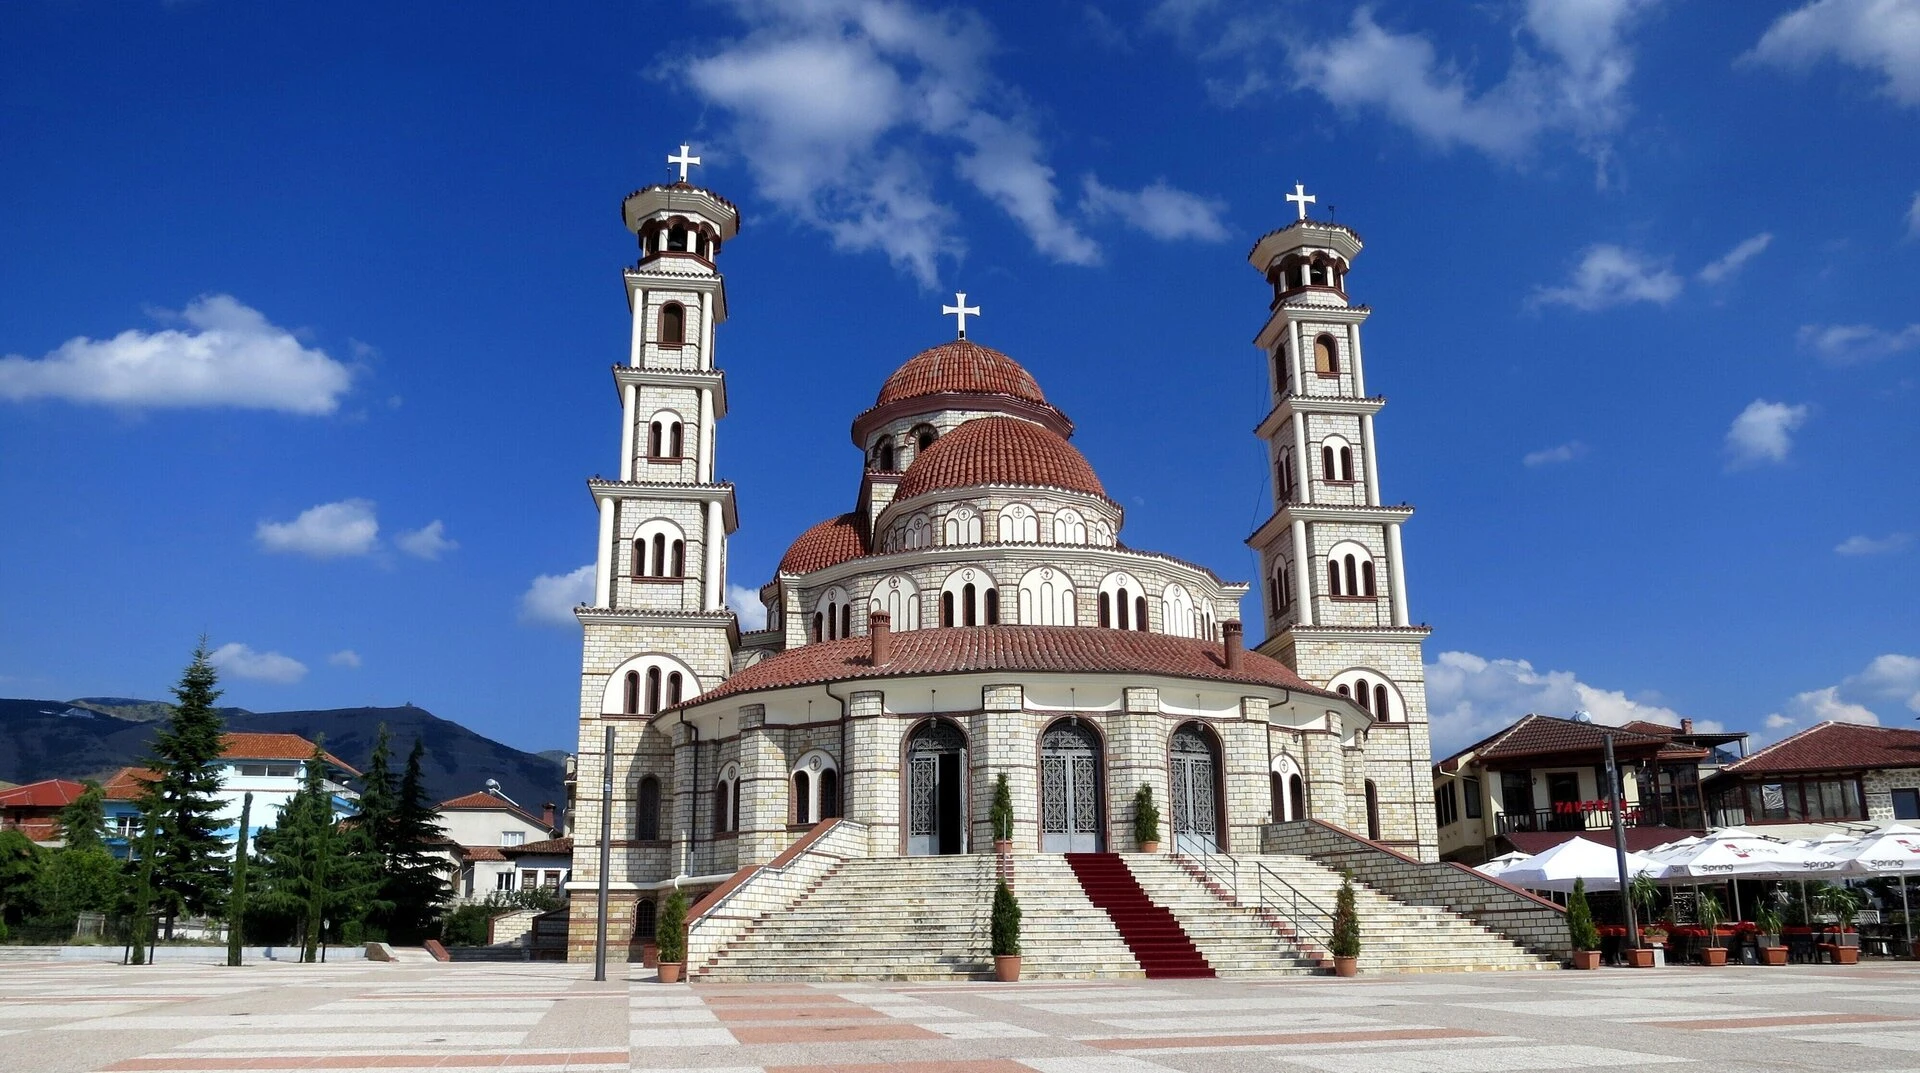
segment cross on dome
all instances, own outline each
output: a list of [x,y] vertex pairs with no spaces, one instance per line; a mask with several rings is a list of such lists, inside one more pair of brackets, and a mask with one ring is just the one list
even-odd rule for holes
[[956,292],[956,305],[946,305],[942,307],[942,315],[952,315],[956,317],[958,332],[957,338],[964,340],[966,336],[966,317],[971,316],[979,316],[981,311],[978,306],[966,306],[966,292]]
[[667,159],[668,164],[677,166],[679,170],[679,181],[683,183],[687,181],[690,166],[700,165],[701,157],[690,155],[690,146],[683,142],[679,148],[679,155],[670,155]]
[[1295,192],[1286,196],[1285,201],[1297,203],[1299,220],[1307,220],[1307,204],[1316,202],[1317,198],[1313,195],[1306,194],[1303,184],[1296,182]]

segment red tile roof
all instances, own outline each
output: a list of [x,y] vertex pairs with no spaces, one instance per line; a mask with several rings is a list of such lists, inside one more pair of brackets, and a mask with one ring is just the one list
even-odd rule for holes
[[[1519,760],[1555,755],[1598,756],[1603,753],[1605,736],[1611,730],[1616,755],[1623,758],[1641,758],[1655,755],[1674,760],[1706,757],[1706,750],[1671,742],[1667,736],[1635,732],[1624,728],[1530,713],[1510,726],[1440,762],[1439,767],[1445,771],[1457,770],[1463,757],[1472,754],[1474,762],[1494,766]],[[1664,728],[1667,733],[1677,733],[1677,728]]]
[[1723,773],[1745,776],[1802,772],[1855,771],[1889,768],[1920,768],[1920,730],[1830,722],[1819,723],[1723,768]]
[[104,793],[109,800],[122,801],[136,800],[144,794],[147,784],[158,776],[153,770],[145,767],[134,766],[120,769],[103,784]]
[[461,847],[461,855],[463,860],[470,861],[504,861],[508,859],[500,847],[476,846],[474,847]]
[[901,477],[895,498],[901,502],[933,490],[966,488],[989,484],[1055,487],[1105,497],[1105,490],[1087,460],[1062,436],[1038,424],[1012,417],[994,416],[971,419],[945,435],[918,456]]
[[510,858],[528,855],[571,855],[573,848],[573,840],[570,836],[527,843],[513,847],[503,847],[503,853]]
[[487,791],[481,791],[468,794],[440,803],[438,807],[441,811],[492,810],[506,811],[515,814],[533,826],[545,829],[547,825],[540,819],[514,803],[497,794]]
[[1281,662],[1248,650],[1239,672],[1228,672],[1220,643],[1152,633],[1085,627],[999,625],[926,629],[893,633],[890,662],[877,668],[869,662],[870,640],[862,637],[815,643],[783,652],[744,669],[718,687],[675,708],[757,691],[836,681],[980,672],[1103,673],[1165,676],[1262,685],[1325,696],[1335,695],[1307,684]]
[[79,797],[86,787],[78,781],[59,779],[48,779],[0,791],[0,808],[27,809],[56,809],[63,808]]
[[927,349],[910,359],[888,378],[875,401],[877,406],[904,399],[944,393],[960,393],[1009,395],[1042,404],[1046,401],[1034,377],[1006,354],[967,340],[957,340]]
[[[223,758],[231,760],[284,760],[305,761],[313,755],[315,744],[302,736],[289,733],[233,732],[223,735]],[[358,771],[330,753],[322,753],[328,763],[352,775],[360,775]]]
[[778,566],[778,573],[804,574],[866,555],[869,549],[857,511],[819,522],[805,531],[789,547]]

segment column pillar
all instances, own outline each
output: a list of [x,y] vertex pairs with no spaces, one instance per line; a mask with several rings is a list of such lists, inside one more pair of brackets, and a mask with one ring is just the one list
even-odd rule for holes
[[1311,491],[1313,467],[1309,462],[1305,427],[1305,414],[1301,412],[1296,400],[1291,421],[1295,448],[1294,467],[1296,482],[1296,501],[1302,503],[1311,503],[1314,498]]
[[841,757],[843,814],[848,818],[869,826],[868,855],[892,857],[903,854],[901,838],[901,721],[884,718],[884,694],[878,691],[857,691],[849,695],[848,757]]
[[1363,414],[1361,419],[1363,463],[1366,486],[1366,503],[1370,506],[1380,506],[1380,497],[1376,458],[1373,414]]
[[682,724],[675,729],[673,759],[672,806],[664,821],[670,825],[671,857],[668,869],[669,875],[701,874],[700,862],[694,852],[698,839],[696,808],[700,792],[695,785],[698,744],[694,727]]
[[722,562],[721,556],[724,540],[722,507],[718,499],[708,500],[706,515],[704,588],[705,594],[705,611],[717,611],[723,609]]
[[626,384],[623,391],[623,424],[621,448],[620,480],[629,482],[634,476],[635,441],[637,433],[637,384]]
[[1298,608],[1296,623],[1301,626],[1312,626],[1314,622],[1310,562],[1311,558],[1304,521],[1296,519],[1291,523],[1294,548],[1293,566],[1295,573],[1295,585]]
[[1293,381],[1293,394],[1297,397],[1307,394],[1304,376],[1305,366],[1300,344],[1300,324],[1290,319],[1288,329],[1291,353],[1291,366]]
[[1359,325],[1351,324],[1346,327],[1349,346],[1349,358],[1353,372],[1354,392],[1356,396],[1364,398],[1366,394],[1361,353]]
[[788,805],[786,756],[774,738],[775,731],[765,726],[765,705],[751,704],[739,708],[740,746],[741,814],[737,838],[739,867],[769,861],[785,848]]
[[701,292],[701,313],[702,335],[700,362],[700,369],[710,370],[716,367],[712,350],[717,335],[712,321],[713,297],[712,292]]
[[715,472],[713,452],[716,439],[713,426],[715,421],[712,389],[704,387],[699,390],[699,427],[700,431],[699,458],[696,469],[697,479],[703,483],[711,483]]
[[633,299],[632,327],[629,365],[635,367],[642,366],[643,360],[647,314],[647,291],[643,288],[629,289]]
[[612,604],[614,521],[614,499],[610,496],[600,496],[599,501],[599,534],[596,563],[595,607],[610,608]]
[[1392,622],[1396,626],[1409,626],[1409,618],[1401,538],[1401,526],[1397,522],[1387,526],[1389,568],[1391,588]]

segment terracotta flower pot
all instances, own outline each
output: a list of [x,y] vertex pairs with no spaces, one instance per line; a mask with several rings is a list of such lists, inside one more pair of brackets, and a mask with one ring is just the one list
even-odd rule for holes
[[1354,977],[1358,974],[1357,957],[1341,957],[1337,956],[1333,958],[1335,965],[1335,975],[1339,977]]
[[1833,952],[1834,958],[1834,964],[1843,965],[1853,965],[1858,963],[1859,955],[1859,947],[1845,946],[1836,946]]
[[684,962],[662,962],[657,965],[659,982],[665,984],[679,983],[681,979],[684,967]]
[[1653,968],[1655,961],[1655,953],[1653,947],[1644,946],[1631,948],[1627,952],[1630,967],[1637,968]]
[[1021,963],[1021,955],[995,955],[994,960],[995,978],[997,982],[1016,982],[1020,979]]
[[1155,839],[1154,841],[1143,841],[1139,843],[1139,852],[1144,853],[1151,854],[1159,852],[1161,843]]
[[994,852],[998,855],[1009,855],[1012,851],[1012,839],[994,839],[993,844]]
[[1788,949],[1782,946],[1774,946],[1772,947],[1761,947],[1760,952],[1763,964],[1770,966],[1785,966],[1788,962]]
[[1600,967],[1601,955],[1599,951],[1593,950],[1577,950],[1572,953],[1572,967],[1577,970],[1595,970]]
[[1703,964],[1712,967],[1723,966],[1727,964],[1728,952],[1726,948],[1722,947],[1709,946],[1701,950]]
[[1920,940],[1915,940],[1910,951],[1911,956],[1916,960],[1920,960]]

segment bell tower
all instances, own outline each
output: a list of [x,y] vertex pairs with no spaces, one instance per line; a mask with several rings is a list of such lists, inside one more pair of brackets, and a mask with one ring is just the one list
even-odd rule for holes
[[[726,602],[726,541],[737,526],[733,486],[716,478],[716,423],[727,411],[725,377],[715,363],[716,327],[727,318],[726,290],[716,260],[738,231],[737,208],[715,192],[688,182],[689,169],[700,162],[685,144],[669,160],[679,179],[638,189],[621,202],[622,223],[636,237],[639,257],[622,272],[631,318],[629,353],[612,371],[621,413],[617,476],[588,480],[598,516],[593,600],[574,611],[584,630],[574,816],[574,890],[591,892],[598,883],[601,779],[611,758],[614,785],[610,869],[610,920],[628,920],[643,888],[682,871],[695,814],[691,781],[657,776],[692,760],[697,742],[649,725],[650,716],[719,685],[729,676],[740,630]],[[571,957],[591,956],[594,898],[573,898]],[[604,754],[604,729],[615,727],[613,757]]]
[[1364,244],[1352,228],[1308,216],[1315,197],[1298,184],[1286,199],[1297,207],[1297,221],[1262,236],[1248,258],[1272,288],[1269,316],[1254,342],[1265,355],[1273,406],[1258,428],[1273,476],[1274,512],[1247,540],[1260,557],[1267,637],[1257,650],[1285,662],[1306,680],[1346,695],[1375,719],[1363,746],[1364,785],[1346,817],[1322,817],[1427,861],[1437,857],[1422,646],[1431,628],[1409,621],[1401,531],[1413,508],[1382,503],[1374,423],[1386,400],[1367,391],[1361,336],[1370,308],[1349,302],[1348,269]]

